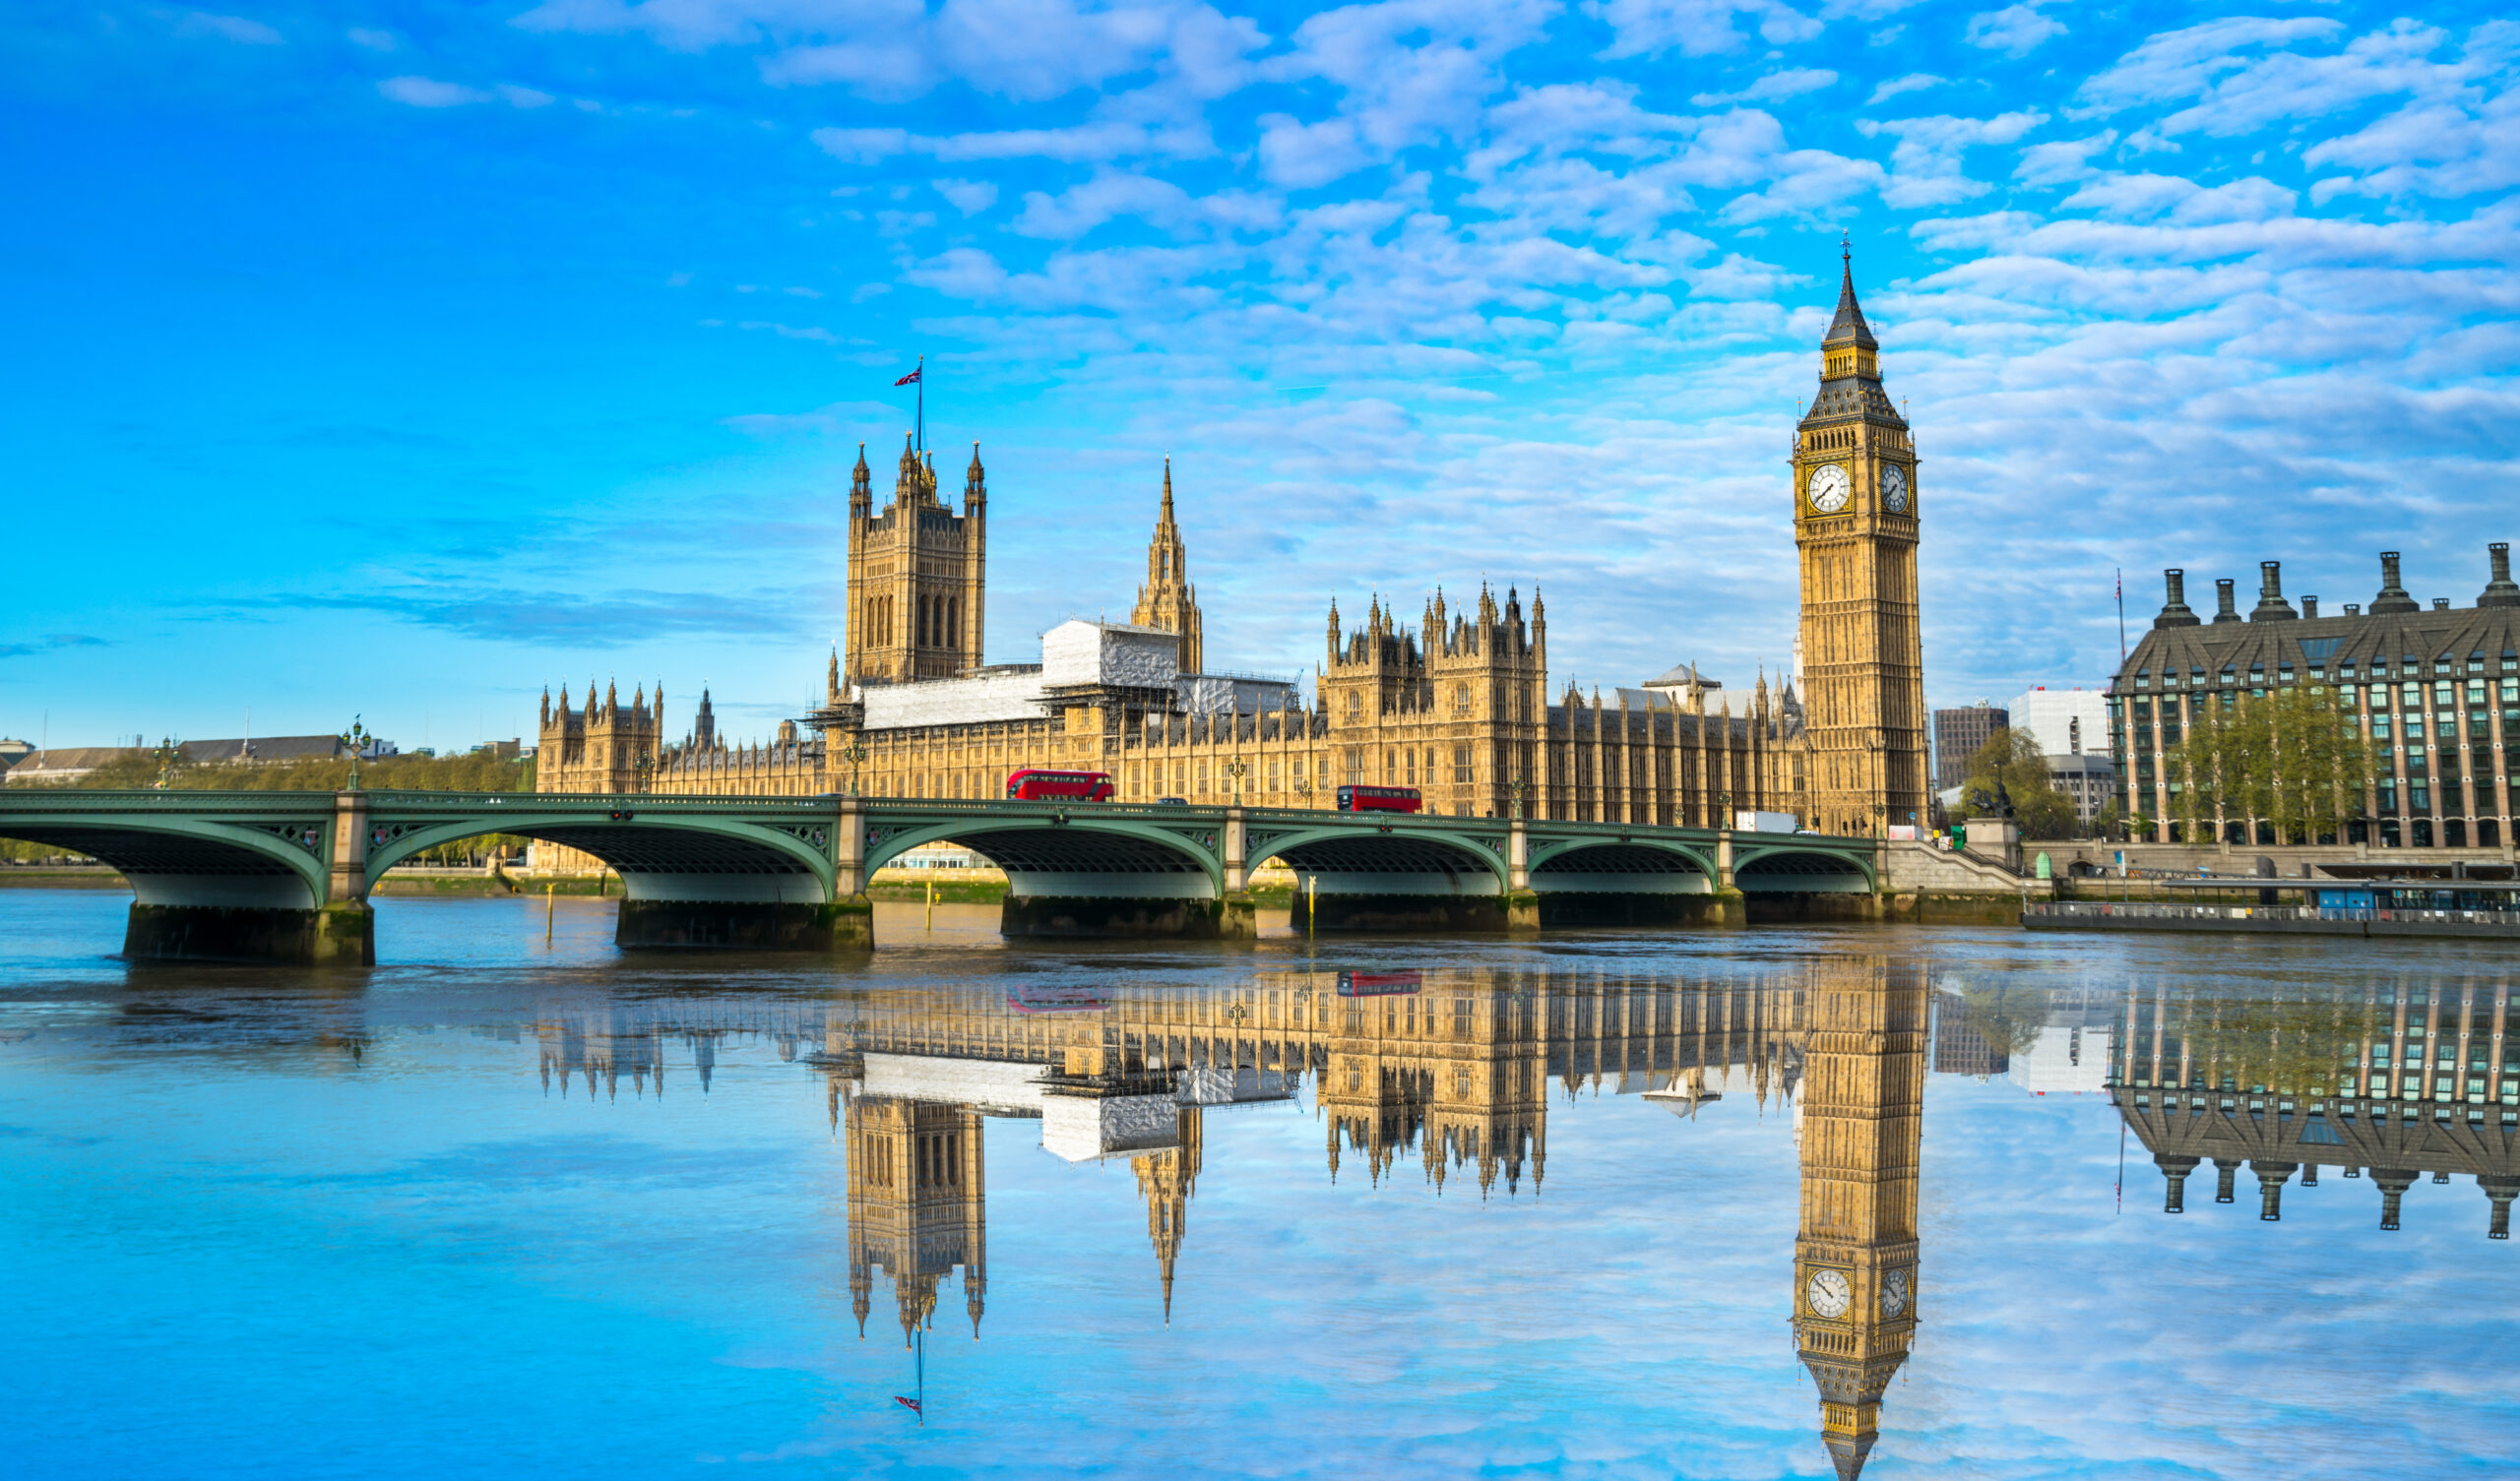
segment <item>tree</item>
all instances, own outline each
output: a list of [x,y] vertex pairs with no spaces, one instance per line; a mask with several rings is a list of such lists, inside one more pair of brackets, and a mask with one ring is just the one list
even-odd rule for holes
[[2364,784],[2370,772],[2369,751],[2355,720],[2324,686],[2277,689],[2256,698],[2228,692],[2189,725],[2186,739],[2166,758],[2188,840],[2220,835],[2231,823],[2248,824],[2252,839],[2258,823],[2270,825],[2280,842],[2306,841],[2342,834],[2346,821],[2361,815]]
[[2078,818],[2072,801],[2056,785],[2033,734],[2026,729],[2008,728],[1996,731],[1970,759],[1968,779],[1964,786],[1964,803],[1978,815],[1986,815],[1998,805],[1998,796],[2008,801],[2025,838],[2061,838],[2073,835]]

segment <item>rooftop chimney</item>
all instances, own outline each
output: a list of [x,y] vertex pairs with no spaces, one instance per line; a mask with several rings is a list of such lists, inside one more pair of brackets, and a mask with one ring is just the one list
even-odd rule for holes
[[2450,603],[2448,599],[2435,597],[2433,601],[2433,608],[2437,611],[2444,611],[2449,609]]
[[2216,584],[2218,607],[2215,623],[2236,622],[2241,620],[2236,610],[2235,582],[2230,579],[2218,579]]
[[2484,608],[2520,606],[2520,586],[2513,583],[2510,571],[2509,546],[2507,542],[2495,542],[2488,545],[2492,580],[2478,599],[2477,607]]
[[2317,603],[2319,598],[2313,594],[2305,594],[2301,599],[2301,619],[2306,620],[2315,620],[2318,616]]
[[2261,592],[2259,600],[2250,615],[2250,621],[2281,620],[2294,620],[2299,616],[2281,595],[2280,562],[2264,560],[2261,564]]
[[2165,571],[2167,601],[2154,623],[2156,629],[2198,625],[2200,620],[2183,600],[2183,569],[2172,568]]
[[2392,551],[2381,553],[2383,587],[2367,607],[2370,615],[2421,611],[2421,605],[2403,589],[2400,577],[2400,553]]
[[2361,615],[2362,610],[2360,604],[2352,603],[2346,603],[2343,610],[2349,617]]

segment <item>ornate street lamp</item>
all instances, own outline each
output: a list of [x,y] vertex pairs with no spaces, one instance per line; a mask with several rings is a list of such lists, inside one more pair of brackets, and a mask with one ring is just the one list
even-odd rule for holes
[[155,788],[160,790],[168,789],[174,768],[181,759],[181,743],[169,736],[164,737],[153,753],[158,769]]
[[1235,806],[1239,806],[1241,802],[1242,780],[1248,770],[1244,762],[1238,757],[1228,761],[1223,769],[1230,779],[1230,792]]
[[858,797],[858,768],[864,756],[864,747],[860,740],[852,739],[842,753],[850,768],[849,795],[852,798]]
[[354,714],[352,725],[340,735],[339,742],[349,754],[349,768],[346,789],[355,791],[359,788],[359,766],[362,750],[374,739],[364,728],[362,718]]
[[1531,785],[1527,780],[1518,776],[1510,780],[1507,785],[1511,800],[1511,817],[1518,820],[1523,819],[1525,798]]

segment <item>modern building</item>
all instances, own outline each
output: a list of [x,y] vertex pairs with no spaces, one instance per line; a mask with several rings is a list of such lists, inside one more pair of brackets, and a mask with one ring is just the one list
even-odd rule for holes
[[1811,694],[1761,680],[1735,701],[1688,664],[1633,688],[1551,691],[1544,605],[1487,589],[1458,608],[1437,590],[1413,628],[1376,595],[1353,628],[1333,603],[1308,704],[1292,680],[1212,672],[1167,464],[1144,579],[1128,624],[1072,622],[1045,635],[1040,663],[983,664],[986,476],[976,448],[959,516],[940,499],[933,460],[906,445],[889,505],[877,512],[863,449],[850,480],[848,639],[828,660],[822,706],[758,745],[719,737],[707,700],[679,742],[667,731],[662,694],[546,699],[539,726],[537,783],[544,790],[993,797],[1021,768],[1095,770],[1112,774],[1119,799],[1330,807],[1341,784],[1413,786],[1440,813],[1709,826],[1742,810],[1789,812],[1820,831],[1860,833],[1926,822],[1926,752],[1917,599],[1918,490],[1912,435],[1881,385],[1876,340],[1856,299],[1850,264],[1821,356],[1819,393],[1796,430],[1794,514],[1803,594],[1799,636]]
[[2111,757],[2096,752],[2065,753],[2046,756],[2050,778],[2073,804],[2077,820],[2088,826],[2117,797],[2116,769]]
[[[2293,689],[2331,695],[2369,748],[2373,771],[2339,841],[2397,846],[2501,846],[2513,840],[2514,781],[2505,740],[2520,733],[2520,586],[2511,580],[2508,543],[2488,545],[2489,581],[2469,607],[2436,597],[2428,607],[2404,590],[2398,552],[2381,554],[2381,587],[2366,607],[2346,603],[2342,615],[2320,616],[2316,596],[2303,596],[2299,611],[2283,597],[2278,562],[2262,562],[2260,598],[2245,619],[2236,611],[2234,581],[2218,580],[2216,614],[2203,620],[2184,602],[2182,570],[2166,571],[2166,604],[2113,680],[2107,695],[2122,811],[2154,820],[2159,841],[2179,838],[2180,782],[2168,759],[2205,713]],[[2257,819],[2218,818],[2212,826],[2229,841],[2271,840],[2271,829]]]
[[2010,712],[1982,698],[1971,707],[1933,710],[1934,726],[1935,784],[1938,791],[1949,792],[1966,784],[1971,758],[1997,732],[2009,728]]
[[2013,700],[2007,712],[2009,727],[2030,732],[2044,755],[2060,756],[2107,750],[2108,712],[2105,689],[2054,689],[2040,685]]

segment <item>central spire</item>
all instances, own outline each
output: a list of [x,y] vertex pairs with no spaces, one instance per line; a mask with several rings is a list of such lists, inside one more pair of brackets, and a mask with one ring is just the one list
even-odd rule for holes
[[1822,343],[1828,348],[1848,343],[1873,350],[1879,345],[1862,314],[1852,278],[1851,246],[1842,239],[1842,279],[1841,294],[1832,324]]
[[1165,459],[1158,520],[1149,546],[1146,583],[1142,586],[1130,619],[1133,625],[1174,633],[1180,637],[1180,669],[1186,673],[1202,672],[1203,652],[1202,620],[1194,588],[1186,573],[1186,549],[1175,519],[1171,476],[1168,455]]

